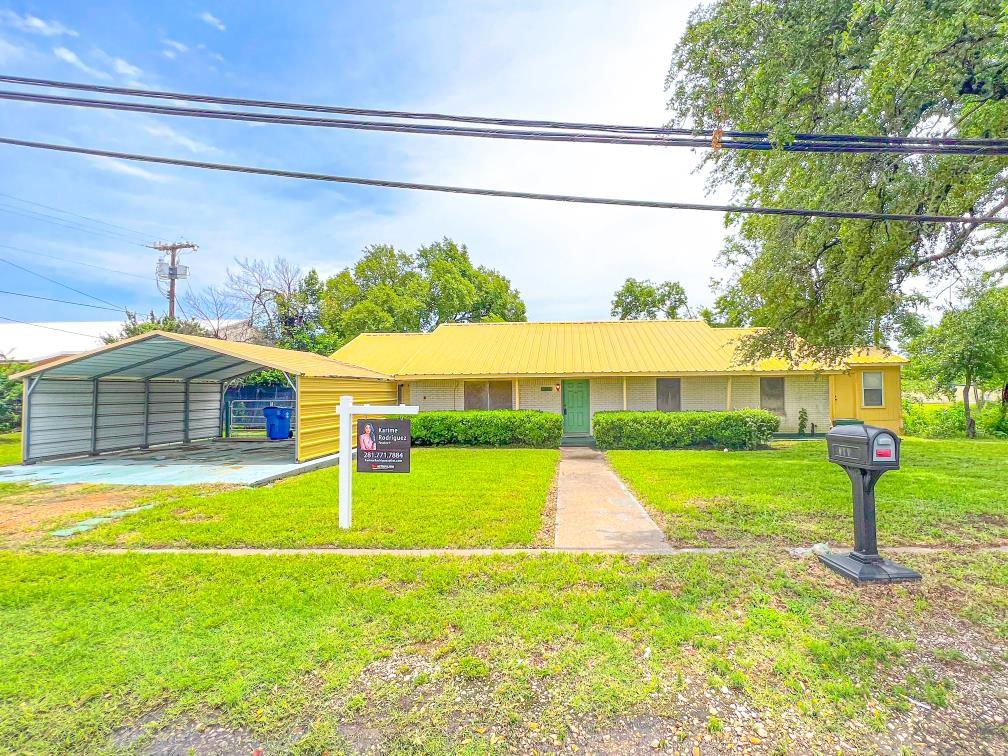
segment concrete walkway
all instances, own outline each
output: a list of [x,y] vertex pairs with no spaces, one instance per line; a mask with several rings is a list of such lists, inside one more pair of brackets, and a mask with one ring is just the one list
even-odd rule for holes
[[668,553],[672,551],[662,532],[638,501],[611,469],[604,455],[596,450],[583,447],[566,447],[561,449],[561,460],[558,467],[555,542],[556,548],[631,552],[636,553]]

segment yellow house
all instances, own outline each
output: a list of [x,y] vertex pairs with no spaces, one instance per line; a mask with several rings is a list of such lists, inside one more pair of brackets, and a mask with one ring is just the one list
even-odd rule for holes
[[905,358],[877,350],[854,354],[841,365],[793,365],[774,359],[739,365],[734,358],[738,344],[750,329],[713,328],[700,320],[638,321],[444,324],[425,334],[382,333],[362,334],[334,354],[332,358],[392,377],[399,385],[399,398],[424,410],[537,409],[563,414],[566,438],[590,437],[594,413],[607,410],[675,411],[762,408],[780,415],[782,432],[797,432],[801,410],[806,410],[811,431],[824,432],[839,418],[853,418],[901,432],[902,418],[900,371]]

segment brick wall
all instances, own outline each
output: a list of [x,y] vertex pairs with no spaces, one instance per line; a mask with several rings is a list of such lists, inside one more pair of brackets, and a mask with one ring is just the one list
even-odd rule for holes
[[815,423],[817,432],[825,432],[830,426],[828,376],[793,376],[785,378],[785,415],[781,423],[781,432],[798,432],[798,416],[801,408],[805,407],[809,416],[809,423]]
[[682,377],[681,382],[681,407],[682,411],[711,410],[725,410],[727,397],[727,377]]
[[656,378],[627,378],[627,409],[631,411],[655,411],[657,407],[656,388]]
[[455,380],[425,380],[410,382],[409,387],[410,402],[420,407],[420,411],[464,410],[464,395],[463,382]]
[[738,376],[732,378],[732,403],[733,409],[760,409],[760,384],[759,377],[755,376]]
[[598,411],[618,411],[623,409],[623,382],[621,378],[590,379],[590,409],[592,417]]
[[[520,379],[518,383],[519,389],[520,409],[548,411],[557,413],[561,413],[561,392],[554,390],[555,385],[560,382],[560,379]],[[545,386],[550,391],[542,391]]]

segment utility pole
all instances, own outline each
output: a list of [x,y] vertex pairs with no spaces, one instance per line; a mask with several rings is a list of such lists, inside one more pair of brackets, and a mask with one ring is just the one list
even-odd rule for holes
[[196,251],[199,247],[194,243],[183,241],[168,243],[158,242],[147,246],[169,256],[167,260],[161,259],[157,266],[157,276],[159,280],[167,280],[169,284],[168,292],[169,310],[170,319],[175,319],[176,289],[176,280],[188,278],[189,271],[188,266],[178,264],[180,253],[184,250]]

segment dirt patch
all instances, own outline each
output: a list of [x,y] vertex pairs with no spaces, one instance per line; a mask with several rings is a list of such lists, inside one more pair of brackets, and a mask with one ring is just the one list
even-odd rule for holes
[[542,517],[542,525],[534,540],[533,546],[550,548],[554,546],[555,538],[557,495],[558,487],[557,482],[557,476],[555,473],[548,492],[545,506]]
[[74,484],[70,485],[30,487],[24,491],[0,499],[0,541],[17,544],[34,539],[57,524],[65,524],[69,515],[87,516],[132,507],[164,489],[159,487],[147,487],[141,488]]
[[161,721],[165,714],[164,706],[145,715],[132,724],[118,729],[112,734],[111,743],[113,749],[145,754],[155,754],[159,755],[195,753],[202,754],[252,754],[262,747],[261,740],[245,728],[228,726],[214,721],[209,717],[207,721],[185,718],[165,723]]

